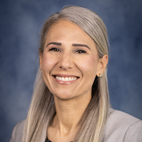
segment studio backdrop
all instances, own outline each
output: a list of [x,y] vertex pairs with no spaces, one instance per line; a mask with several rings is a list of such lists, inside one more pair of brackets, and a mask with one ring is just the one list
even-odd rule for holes
[[40,33],[41,28],[46,19],[53,13],[58,12],[64,5],[76,5],[88,8],[96,12],[103,20],[107,27],[110,47],[109,51],[108,78],[111,106],[116,109],[121,110],[141,119],[142,119],[142,1],[140,0],[0,0],[0,142],[9,142],[12,130],[16,123],[26,118],[27,112],[30,104],[34,82],[39,62],[38,53]]

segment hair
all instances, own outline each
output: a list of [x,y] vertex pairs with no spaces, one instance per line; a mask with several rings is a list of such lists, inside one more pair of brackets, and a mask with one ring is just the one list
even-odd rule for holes
[[[75,137],[73,142],[83,142],[81,141],[90,142],[102,142],[104,130],[109,110],[109,98],[107,78],[107,68],[101,78],[96,76],[96,77],[92,86],[92,97],[81,119],[79,124],[80,128]],[[85,31],[94,41],[96,45],[98,53],[99,58],[101,58],[105,55],[108,55],[108,44],[107,31],[105,26],[102,20],[97,14],[90,10],[82,7],[74,6],[66,6],[58,13],[52,15],[47,19],[42,28],[41,35],[39,52],[42,53],[44,49],[45,40],[47,35],[48,31],[53,24],[60,20],[66,20],[71,22],[75,24]],[[45,84],[40,70],[39,68],[37,75],[34,88],[33,95],[32,99],[27,118],[25,124],[24,133],[22,142],[38,142],[45,133],[47,128],[51,123],[55,115],[56,111],[53,96]]]

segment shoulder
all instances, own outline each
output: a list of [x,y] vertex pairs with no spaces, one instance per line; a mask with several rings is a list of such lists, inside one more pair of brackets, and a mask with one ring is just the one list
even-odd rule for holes
[[112,141],[119,142],[142,142],[142,121],[126,113],[116,110],[110,109],[110,111],[108,119],[106,125],[104,137],[104,142],[108,142]]
[[17,124],[14,128],[12,134],[10,141],[11,142],[22,142],[23,131],[24,129],[25,120],[21,121],[18,123]]

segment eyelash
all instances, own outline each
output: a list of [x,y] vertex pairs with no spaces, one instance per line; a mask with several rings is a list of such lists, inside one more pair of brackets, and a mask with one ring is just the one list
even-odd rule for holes
[[[84,50],[76,50],[75,53],[81,54],[86,53],[88,53]],[[60,52],[60,49],[59,49],[55,47],[52,48],[48,50],[51,51]]]
[[78,51],[74,51],[79,54],[86,53],[88,53],[84,50],[76,50]]
[[55,47],[52,48],[48,50],[51,51],[60,52],[60,49],[59,49]]

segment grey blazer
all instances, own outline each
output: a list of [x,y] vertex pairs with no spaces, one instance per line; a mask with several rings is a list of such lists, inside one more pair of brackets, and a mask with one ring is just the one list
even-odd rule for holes
[[[108,118],[105,129],[103,141],[101,142],[142,142],[142,121],[130,115],[123,112],[111,109],[110,110],[109,116]],[[12,136],[10,142],[21,142],[22,140],[23,130],[25,121],[20,121],[15,127],[12,133]],[[41,138],[40,142],[45,142],[46,134],[46,129],[47,129],[46,125],[44,129],[43,127],[43,134]]]

